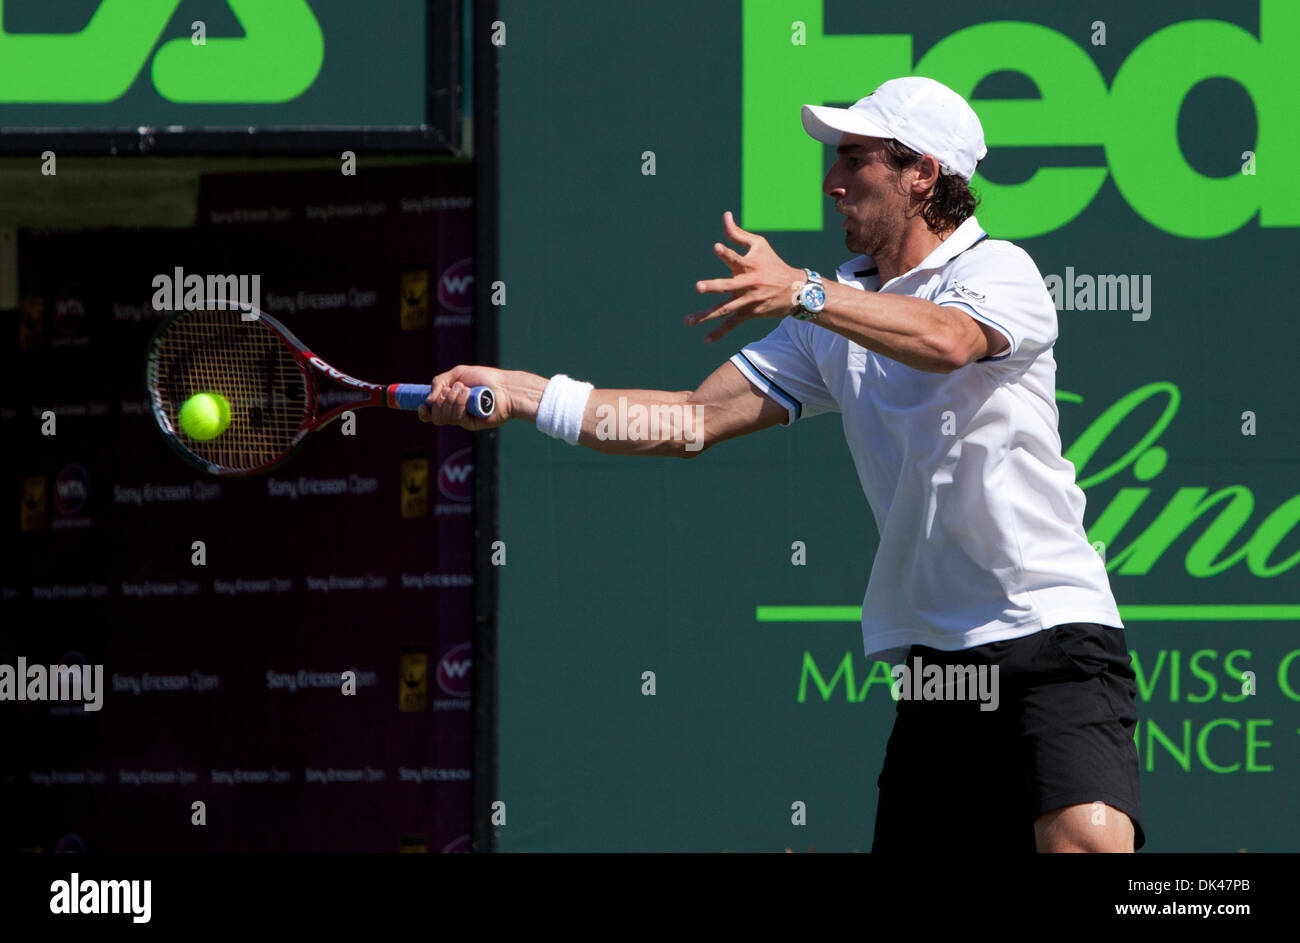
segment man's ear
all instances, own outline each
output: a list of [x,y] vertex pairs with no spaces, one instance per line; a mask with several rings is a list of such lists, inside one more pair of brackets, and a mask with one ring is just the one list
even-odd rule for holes
[[916,195],[923,198],[928,196],[930,189],[937,184],[941,171],[937,158],[926,153],[914,166],[919,174],[913,183],[914,189],[920,189]]

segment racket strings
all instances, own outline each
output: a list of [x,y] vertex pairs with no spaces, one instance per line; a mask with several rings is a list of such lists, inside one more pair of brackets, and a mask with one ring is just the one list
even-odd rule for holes
[[[186,312],[172,320],[155,343],[150,379],[156,407],[163,412],[179,444],[203,461],[227,471],[248,471],[276,460],[289,450],[309,410],[308,382],[287,345],[273,329],[259,320],[244,321],[239,311],[219,308]],[[183,403],[197,393],[218,393],[229,402],[230,422],[225,432],[206,442],[193,439],[181,428],[178,415]]]

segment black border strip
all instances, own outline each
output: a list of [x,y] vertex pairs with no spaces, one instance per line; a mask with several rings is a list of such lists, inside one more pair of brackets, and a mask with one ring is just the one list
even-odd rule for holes
[[[491,564],[492,544],[499,536],[499,505],[498,432],[494,430],[474,434],[474,603],[472,724],[473,778],[471,845],[473,852],[496,851],[495,830],[491,823],[491,805],[498,797],[498,569]],[[481,0],[471,5],[471,22],[462,24],[473,36],[473,144],[475,175],[475,312],[473,332],[473,354],[476,363],[492,365],[499,363],[499,310],[491,303],[492,285],[499,273],[499,184],[498,172],[499,62],[488,25],[498,19],[498,0]]]
[[407,128],[386,128],[364,127],[227,129],[217,128],[171,130],[154,128],[114,131],[80,131],[69,129],[51,129],[47,131],[0,131],[0,156],[38,155],[48,149],[62,155],[89,156],[175,156],[292,154],[317,156],[336,155],[343,149],[364,153],[440,153],[461,157],[461,148],[452,146],[440,129],[429,126],[414,126]]

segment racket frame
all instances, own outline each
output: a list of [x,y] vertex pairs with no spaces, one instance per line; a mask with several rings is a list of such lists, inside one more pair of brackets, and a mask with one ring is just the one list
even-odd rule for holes
[[[284,451],[274,459],[249,469],[230,469],[207,461],[186,446],[161,405],[155,392],[153,380],[158,361],[160,341],[172,322],[195,312],[191,310],[168,311],[150,338],[146,363],[146,385],[156,423],[168,443],[187,463],[211,474],[223,477],[245,477],[264,473],[278,467],[292,456],[310,433],[324,427],[345,412],[359,408],[378,406],[399,409],[395,397],[396,389],[403,384],[377,384],[359,379],[337,369],[313,352],[279,321],[252,306],[223,301],[205,303],[201,310],[230,310],[239,312],[243,321],[264,321],[288,348],[303,377],[307,400],[303,419]],[[318,401],[317,378],[318,373],[342,385],[366,394],[364,398],[341,404],[317,416]]]

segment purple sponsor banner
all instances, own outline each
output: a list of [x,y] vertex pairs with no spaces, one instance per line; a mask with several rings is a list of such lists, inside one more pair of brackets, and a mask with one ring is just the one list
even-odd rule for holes
[[[174,273],[259,275],[262,307],[338,368],[374,382],[423,382],[469,356],[469,322],[439,323],[438,279],[471,251],[470,176],[458,165],[376,172],[362,187],[360,216],[329,186],[360,183],[340,175],[224,175],[201,187],[201,227],[192,231],[108,230],[20,233],[20,322],[4,352],[8,376],[0,405],[1,466],[17,504],[6,530],[12,564],[0,583],[0,663],[102,665],[103,709],[48,702],[0,703],[0,731],[14,748],[0,764],[0,847],[98,851],[459,850],[469,830],[472,451],[468,432],[423,425],[413,414],[359,409],[353,436],[337,421],[315,435],[283,467],[250,479],[211,479],[181,463],[155,430],[144,385],[145,346],[161,315],[152,305],[156,277]],[[40,435],[43,418],[53,411],[58,434]]]

